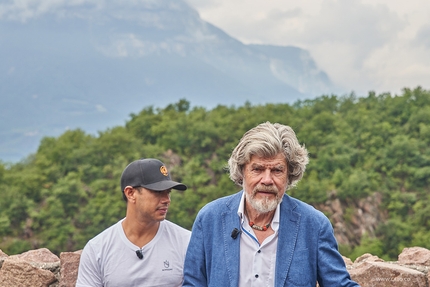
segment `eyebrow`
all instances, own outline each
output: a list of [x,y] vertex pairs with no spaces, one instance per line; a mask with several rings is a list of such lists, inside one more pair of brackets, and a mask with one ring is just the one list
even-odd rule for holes
[[267,167],[263,164],[256,163],[252,163],[251,166],[253,168],[270,168],[271,170],[276,169],[283,170],[287,168],[287,166],[282,164],[278,164],[270,167]]

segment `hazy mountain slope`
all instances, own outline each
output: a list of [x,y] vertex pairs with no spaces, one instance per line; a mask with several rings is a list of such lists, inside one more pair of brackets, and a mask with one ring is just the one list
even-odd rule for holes
[[35,150],[41,138],[46,135],[58,135],[68,128],[80,128],[91,133],[121,124],[126,120],[129,114],[150,105],[161,107],[185,98],[193,104],[211,108],[218,104],[238,105],[250,100],[252,104],[271,102],[292,102],[300,98],[318,96],[334,89],[326,74],[318,69],[308,52],[298,48],[245,45],[200,18],[197,12],[183,2],[178,0],[148,1],[130,1],[119,4],[101,1],[58,2],[50,6],[49,2],[34,1],[31,7],[17,6],[10,1],[0,5],[0,101],[0,159],[15,161]]

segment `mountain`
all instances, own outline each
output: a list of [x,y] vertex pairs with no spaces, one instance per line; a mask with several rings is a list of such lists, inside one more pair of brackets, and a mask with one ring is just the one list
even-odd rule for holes
[[194,9],[181,0],[171,0],[113,1],[62,1],[50,2],[39,0],[29,5],[20,5],[11,0],[0,5],[0,159],[4,161],[17,161],[36,150],[42,136],[56,136],[68,129],[80,128],[91,134],[126,122],[130,113],[136,113],[146,106],[163,107],[185,97],[194,106],[214,107],[219,104],[228,105],[240,105],[248,101],[253,104],[293,102],[299,99],[313,98],[336,90],[327,75],[319,69],[307,51],[296,47],[279,47],[264,45],[246,45],[233,38],[218,28],[202,20]]

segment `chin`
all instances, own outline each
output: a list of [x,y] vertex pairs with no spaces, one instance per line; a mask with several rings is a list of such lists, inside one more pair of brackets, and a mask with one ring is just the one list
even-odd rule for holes
[[278,204],[278,201],[276,200],[268,200],[262,199],[264,200],[252,200],[250,201],[251,205],[257,212],[262,213],[267,213],[272,211],[275,210]]

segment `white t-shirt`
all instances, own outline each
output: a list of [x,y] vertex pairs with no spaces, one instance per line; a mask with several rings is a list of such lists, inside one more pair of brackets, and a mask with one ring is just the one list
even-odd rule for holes
[[121,220],[92,239],[87,243],[82,252],[80,262],[76,287],[126,287],[143,286],[147,287],[158,286],[182,286],[183,278],[183,268],[187,246],[190,238],[191,232],[169,221],[165,220],[160,222],[160,226],[155,237],[141,249],[143,258],[139,259],[135,252],[141,248],[129,241],[124,232]]

